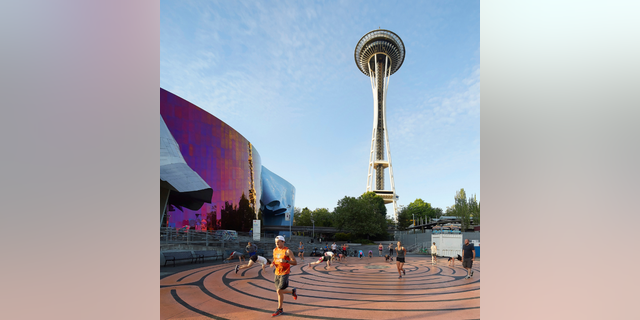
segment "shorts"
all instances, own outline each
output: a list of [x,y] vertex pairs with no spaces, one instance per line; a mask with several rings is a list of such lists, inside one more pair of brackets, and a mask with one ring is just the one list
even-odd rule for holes
[[289,274],[284,274],[286,275],[275,275],[274,282],[276,289],[278,289],[282,290],[287,288],[289,284],[288,283]]
[[323,256],[323,257],[319,259],[319,260],[323,262],[326,261],[330,260],[330,257],[328,256]]
[[463,261],[463,267],[466,268],[472,268],[473,261],[472,258],[464,258]]
[[304,250],[299,250],[299,253],[304,253]]
[[405,263],[405,258],[401,257],[397,257],[396,260],[396,261],[401,263]]
[[256,252],[251,252],[249,253],[250,257],[256,256]]
[[389,251],[391,257],[393,254],[393,249],[391,249]]
[[254,254],[254,255],[251,256],[250,259],[252,261],[255,263],[257,260],[257,258],[258,256]]
[[432,256],[437,256],[437,254],[435,253],[431,253]]

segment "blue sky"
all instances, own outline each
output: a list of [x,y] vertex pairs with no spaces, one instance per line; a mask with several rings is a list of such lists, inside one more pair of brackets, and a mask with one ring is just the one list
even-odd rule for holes
[[369,79],[357,69],[353,55],[356,44],[365,33],[380,27],[395,32],[404,42],[406,55],[403,65],[390,79],[387,98],[387,124],[398,204],[407,205],[418,197],[444,210],[453,204],[456,191],[463,187],[468,195],[475,194],[480,201],[480,65],[479,1],[408,1],[402,2],[374,1],[162,1],[160,21],[160,86],[208,111],[238,131],[258,149],[264,166],[296,186],[296,207],[325,208],[333,210],[338,200],[346,196],[359,196],[365,191],[373,120],[373,99]]

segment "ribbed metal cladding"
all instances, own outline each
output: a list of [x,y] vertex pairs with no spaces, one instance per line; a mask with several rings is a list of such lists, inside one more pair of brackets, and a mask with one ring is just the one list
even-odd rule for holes
[[354,52],[354,58],[358,67],[364,75],[369,75],[367,64],[371,63],[371,58],[377,54],[385,54],[391,59],[391,70],[390,74],[394,74],[401,66],[405,57],[405,49],[402,40],[394,33],[388,30],[378,29],[365,34],[360,40],[357,45]]

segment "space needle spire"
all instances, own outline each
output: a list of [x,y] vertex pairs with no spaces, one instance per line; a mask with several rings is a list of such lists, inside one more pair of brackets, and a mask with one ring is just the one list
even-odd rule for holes
[[[385,204],[394,203],[394,219],[397,223],[397,202],[398,196],[396,195],[387,128],[386,123],[386,98],[390,75],[394,74],[401,66],[405,57],[405,47],[400,37],[390,30],[378,29],[365,34],[358,42],[354,52],[354,58],[359,70],[369,77],[373,94],[374,109],[373,128],[369,161],[366,191],[372,191],[383,198]],[[389,171],[389,179],[391,186],[389,190],[385,190],[385,171],[388,167]]]

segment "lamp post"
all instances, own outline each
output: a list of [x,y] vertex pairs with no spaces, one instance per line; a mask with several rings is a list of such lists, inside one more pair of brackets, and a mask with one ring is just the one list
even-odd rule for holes
[[313,212],[311,212],[311,219],[313,227],[312,235],[312,239],[315,239],[315,226],[313,216]]
[[[292,214],[290,212],[290,237],[289,241],[291,241],[292,237],[291,229],[293,218]],[[290,210],[291,206],[290,205],[286,206],[289,208],[286,210]]]
[[413,231],[414,229],[414,245],[418,244],[417,243],[417,236],[415,230],[416,232],[416,227],[415,214],[412,214],[413,218],[414,227]]

